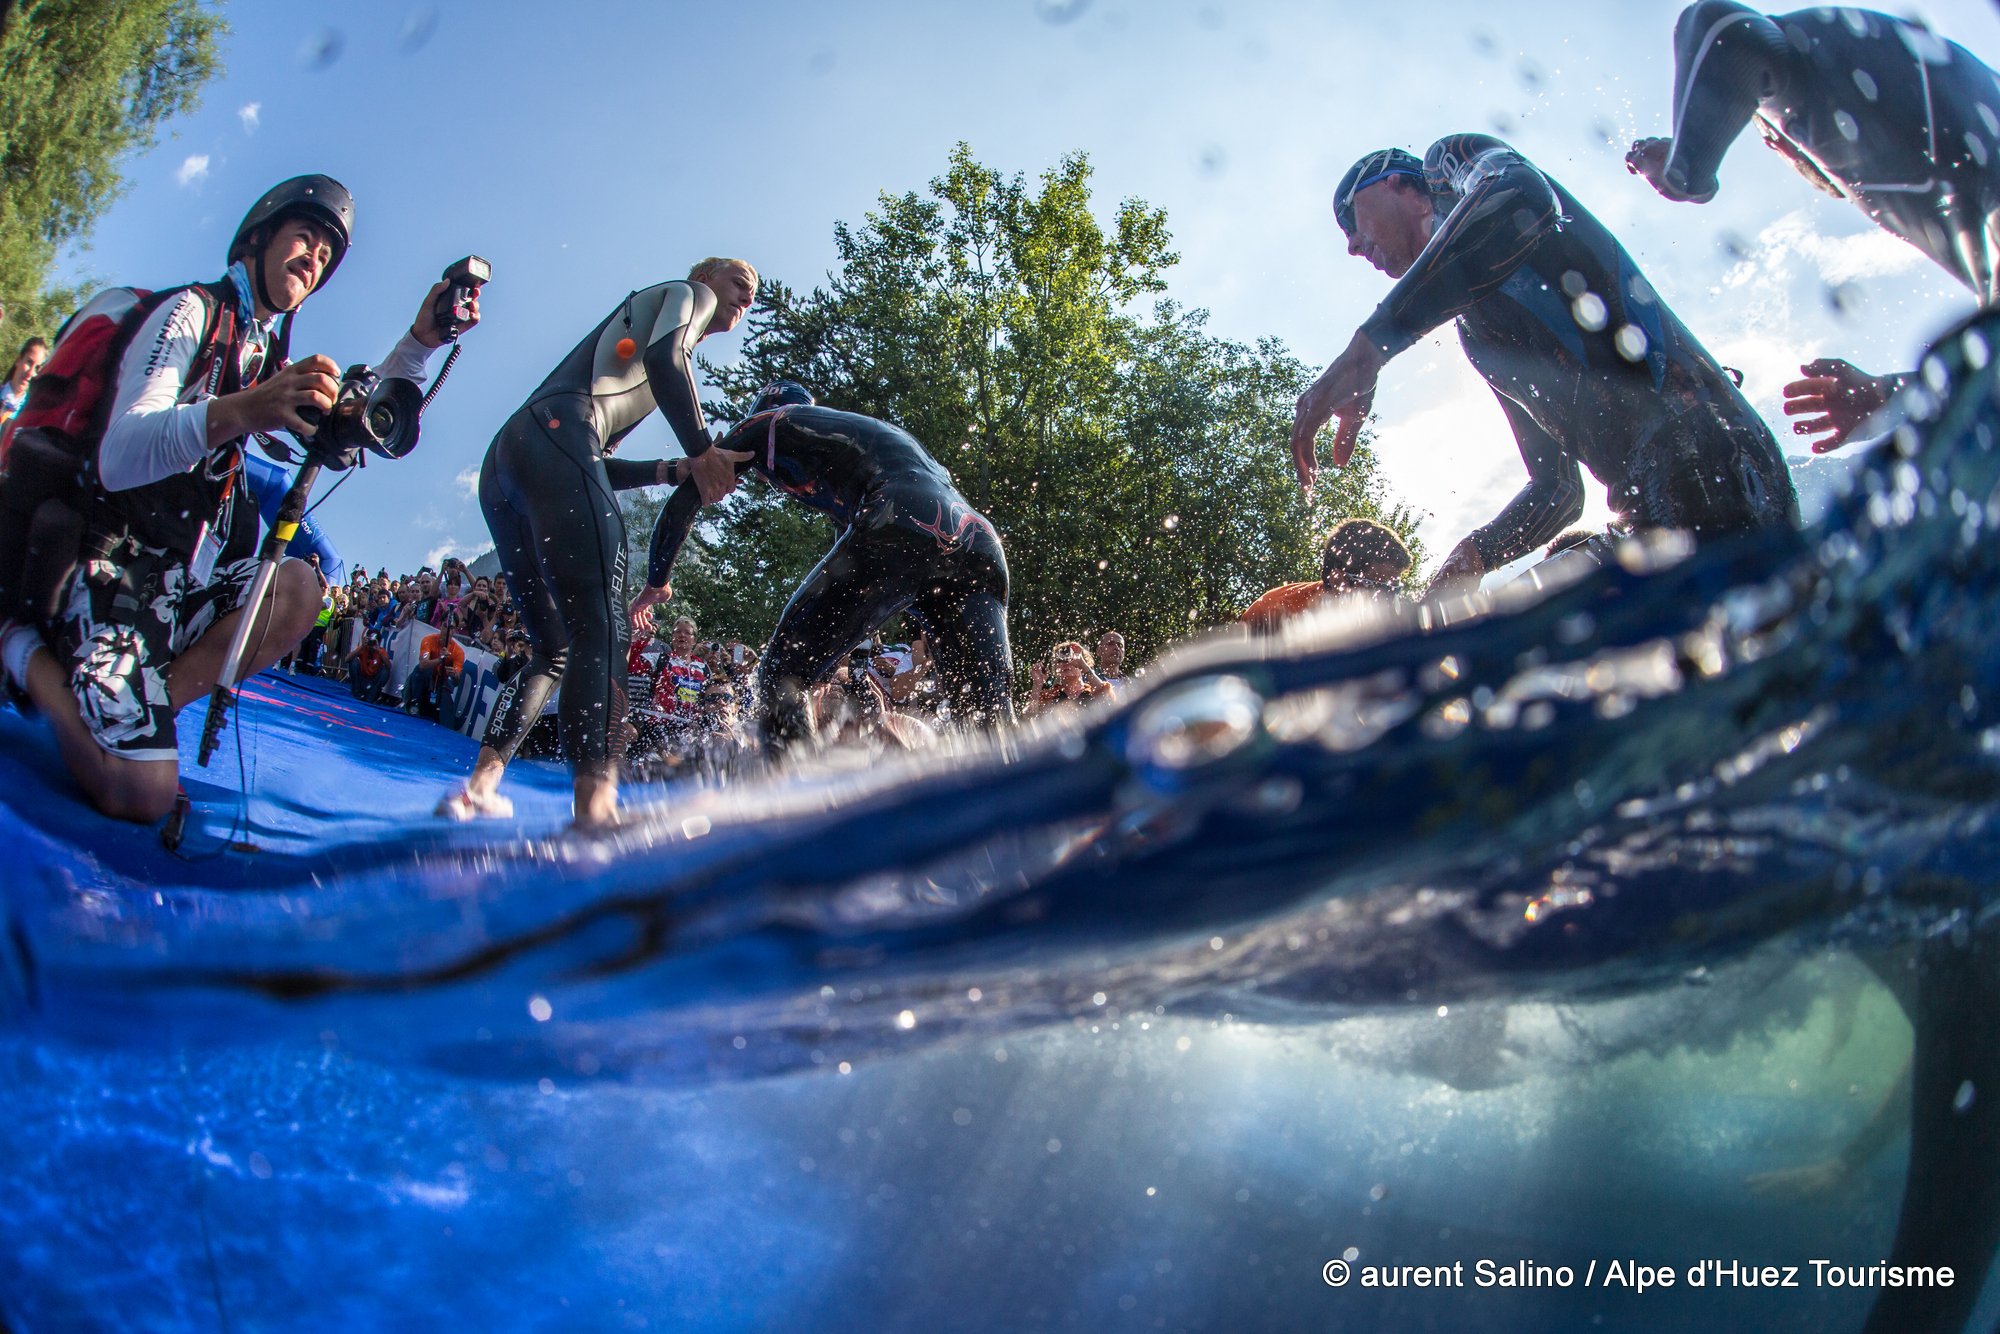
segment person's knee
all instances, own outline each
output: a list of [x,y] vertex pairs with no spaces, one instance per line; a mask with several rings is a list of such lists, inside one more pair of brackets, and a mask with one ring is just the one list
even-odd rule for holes
[[320,581],[305,562],[287,559],[279,565],[272,592],[272,630],[288,644],[300,643],[314,629],[321,607]]
[[110,818],[136,823],[153,823],[171,812],[179,789],[177,764],[172,761],[136,761],[107,756],[103,764],[92,775],[78,775],[92,804],[101,814]]

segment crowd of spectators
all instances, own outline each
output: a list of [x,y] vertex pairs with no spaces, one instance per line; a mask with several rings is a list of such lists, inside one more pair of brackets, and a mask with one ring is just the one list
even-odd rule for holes
[[[440,567],[398,577],[357,568],[345,584],[327,584],[319,622],[284,667],[346,681],[357,700],[393,705],[461,731],[480,701],[467,675],[468,649],[489,655],[502,688],[527,665],[530,648],[504,575],[474,575],[457,559],[445,559]],[[627,766],[633,778],[656,779],[695,773],[722,778],[738,771],[755,750],[750,717],[758,652],[729,634],[704,638],[694,618],[679,616],[662,636],[644,616],[636,622],[627,662]],[[811,696],[816,730],[827,742],[893,750],[921,747],[952,719],[934,679],[930,652],[919,624],[905,643],[876,636],[856,649]],[[1245,627],[1261,633],[1327,599],[1396,596],[1412,561],[1396,534],[1371,520],[1350,520],[1336,526],[1325,543],[1320,578],[1272,590],[1243,616]],[[1019,711],[1030,719],[1121,696],[1127,686],[1125,637],[1106,629],[1092,643],[1066,638],[1029,664],[1030,686]],[[423,631],[412,664],[397,681],[392,648],[411,624]]]

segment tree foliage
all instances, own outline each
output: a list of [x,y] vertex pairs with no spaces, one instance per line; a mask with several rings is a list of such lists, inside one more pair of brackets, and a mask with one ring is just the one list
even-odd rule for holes
[[[797,378],[829,405],[894,421],[927,446],[1004,538],[1012,577],[1011,630],[1023,659],[1058,640],[1120,629],[1139,658],[1194,630],[1229,621],[1268,586],[1318,575],[1318,534],[1341,516],[1381,517],[1408,536],[1412,518],[1387,503],[1368,448],[1321,486],[1309,510],[1292,479],[1286,445],[1294,401],[1311,376],[1275,339],[1249,346],[1209,336],[1205,316],[1166,299],[1166,272],[1176,263],[1164,214],[1134,199],[1120,203],[1107,226],[1092,213],[1088,159],[1072,154],[1031,184],[981,165],[963,143],[925,193],[885,194],[860,226],[835,225],[838,267],[809,294],[771,280],[760,293],[741,361],[709,372],[734,400],[745,402],[769,379]],[[703,620],[749,638],[769,633],[785,598],[830,544],[829,528],[767,488],[754,485],[700,523],[674,587]]]
[[77,303],[77,292],[46,287],[60,249],[82,237],[122,188],[121,164],[128,155],[152,145],[165,121],[194,107],[201,88],[214,71],[222,19],[191,0],[0,0],[0,302],[9,317],[0,338],[7,352],[30,333],[50,334]]

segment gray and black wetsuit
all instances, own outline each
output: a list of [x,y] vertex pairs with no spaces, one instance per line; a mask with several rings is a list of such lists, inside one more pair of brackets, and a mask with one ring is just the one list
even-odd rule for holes
[[1718,169],[1726,151],[1754,116],[1817,171],[1819,183],[1835,189],[1886,230],[1912,244],[1990,305],[2000,292],[2000,85],[1994,72],[1963,48],[1905,20],[1861,9],[1820,7],[1770,17],[1731,0],[1701,0],[1684,10],[1676,26],[1673,142],[1665,172],[1665,186],[1683,198],[1703,203],[1718,191]]
[[715,295],[703,284],[674,280],[631,294],[582,340],[502,427],[486,454],[478,485],[478,497],[533,647],[530,667],[502,692],[485,743],[509,761],[545,706],[549,690],[561,683],[559,718],[565,756],[581,772],[605,772],[623,752],[627,667],[626,530],[613,492],[656,484],[658,464],[610,458],[620,441],[657,406],[690,458],[710,447],[693,374],[693,351],[715,310]]
[[1361,329],[1390,358],[1454,318],[1468,358],[1495,392],[1517,439],[1530,481],[1496,518],[1470,535],[1489,570],[1545,545],[1582,514],[1581,464],[1606,486],[1611,506],[1635,527],[1671,527],[1708,538],[1798,519],[1788,468],[1770,431],[1722,368],[1658,296],[1616,239],[1565,190],[1507,144],[1487,135],[1463,134],[1437,141],[1424,158],[1425,183],[1433,196],[1437,222],[1429,244]]
[[[946,472],[909,433],[878,419],[824,407],[796,405],[755,414],[728,433],[719,447],[754,452],[737,470],[756,471],[802,504],[826,514],[839,531],[835,543],[790,599],[758,667],[758,703],[770,743],[779,747],[811,732],[806,690],[832,672],[859,642],[905,608],[921,618],[945,697],[960,721],[1011,721],[1011,656],[1007,628],[1008,575],[1002,546],[990,523],[967,503]],[[699,496],[690,481],[679,486],[661,513],[651,546],[647,583],[662,586],[699,510]]]

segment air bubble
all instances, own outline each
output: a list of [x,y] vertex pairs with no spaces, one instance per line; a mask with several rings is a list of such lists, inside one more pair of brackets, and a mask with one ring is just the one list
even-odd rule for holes
[[1135,764],[1150,764],[1176,770],[1193,768],[1220,760],[1250,743],[1259,732],[1264,699],[1241,677],[1226,675],[1198,680],[1170,689],[1149,703],[1135,721],[1127,744],[1128,756]]

